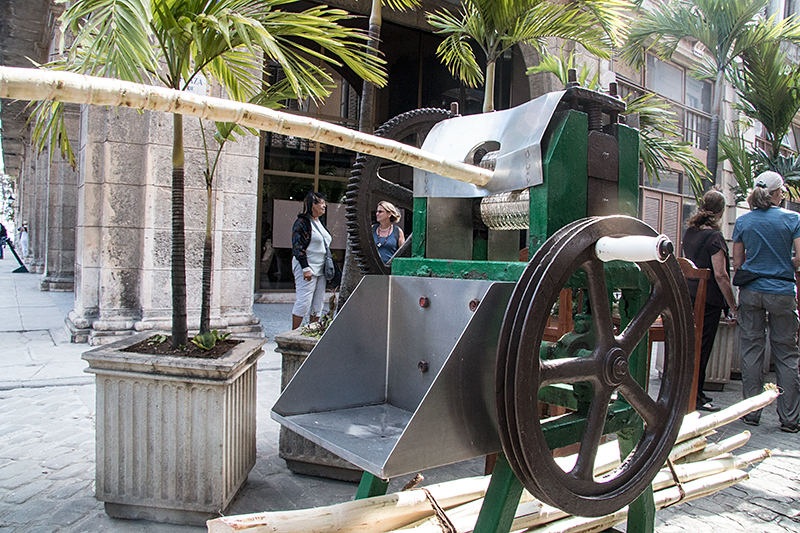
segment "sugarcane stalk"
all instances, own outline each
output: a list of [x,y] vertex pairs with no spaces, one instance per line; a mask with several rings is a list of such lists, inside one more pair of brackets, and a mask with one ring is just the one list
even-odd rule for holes
[[[748,467],[771,456],[768,450],[763,449],[746,453],[736,457],[703,461],[699,463],[677,465],[675,469],[679,481],[683,484],[724,472]],[[570,515],[558,509],[535,500],[528,502],[522,502],[517,509],[511,529],[513,531],[539,526]],[[482,499],[451,509],[447,514],[459,531],[473,531],[483,501]],[[405,531],[412,530],[416,533],[440,533],[441,529],[435,520],[427,519],[420,522],[410,524],[396,531]],[[653,482],[653,490],[658,491],[675,486],[676,482],[672,472],[665,468],[656,475]]]
[[676,444],[672,449],[667,460],[676,461],[688,455],[701,451],[707,446],[707,439],[703,436],[699,436]]
[[716,443],[710,443],[703,449],[697,452],[692,453],[680,459],[679,462],[697,462],[721,456],[739,448],[749,441],[751,434],[748,430],[728,438]]
[[[439,533],[439,524],[431,520],[432,510],[421,490],[414,490],[404,492],[405,498],[399,498],[399,493],[316,509],[255,514],[223,518],[208,522],[210,532],[225,531],[315,532],[352,531],[380,532],[401,528],[419,533]],[[768,450],[760,450],[736,457],[711,460],[705,458],[731,451],[748,441],[749,432],[726,439],[716,444],[707,444],[705,436],[716,428],[768,404],[777,397],[777,390],[772,389],[715,414],[702,417],[686,417],[677,443],[670,454],[671,460],[678,461],[683,457],[688,457],[695,461],[674,466],[684,489],[689,485],[731,469],[744,468],[769,456]],[[459,531],[471,531],[474,527],[489,479],[489,476],[452,481],[427,488],[435,491],[435,497]],[[522,500],[517,510],[512,530],[525,529],[567,517],[566,513],[535,500],[524,490]],[[619,465],[619,453],[617,440],[599,446],[594,474],[600,475],[612,470]],[[661,471],[653,481],[657,495],[676,483],[671,471]],[[463,501],[447,500],[445,488],[450,489],[463,483],[475,483],[477,488],[464,490]],[[577,458],[573,455],[556,460],[561,468],[569,470]]]
[[[675,465],[674,469],[678,479],[682,483],[688,482],[730,470],[746,468],[764,460],[770,456],[769,450],[763,449],[745,453],[741,455],[701,461],[696,463],[688,463],[680,465]],[[656,475],[652,483],[654,492],[676,485],[675,475],[666,467]]]
[[761,409],[776,399],[779,395],[777,388],[774,384],[766,384],[764,392],[756,396],[746,399],[720,411],[697,419],[685,419],[676,442],[681,442],[703,434],[718,427],[734,421],[751,412]]
[[[682,485],[683,492],[677,487],[668,488],[654,493],[655,505],[657,510],[675,504],[693,500],[719,491],[748,479],[750,475],[740,470],[731,470],[693,481]],[[529,533],[580,533],[599,532],[623,522],[628,516],[628,506],[616,512],[602,517],[590,518],[573,516],[548,523],[538,528],[529,530]],[[516,523],[512,526],[512,530],[523,529],[517,527]]]
[[0,98],[34,101],[49,100],[69,103],[124,107],[186,115],[219,122],[231,122],[246,127],[308,139],[350,150],[384,158],[447,177],[481,186],[487,184],[493,175],[492,171],[445,158],[396,141],[363,133],[330,123],[274,110],[260,106],[164,88],[139,84],[108,78],[86,76],[70,72],[8,67],[0,67]]
[[[207,522],[208,532],[213,533],[247,531],[252,533],[265,532],[331,533],[340,531],[365,532],[385,531],[397,528],[431,514],[432,510],[424,492],[418,488],[407,491],[332,505],[326,507],[289,511],[269,512],[218,518]],[[447,509],[483,497],[488,486],[490,476],[479,476],[432,485],[426,488],[443,509]]]

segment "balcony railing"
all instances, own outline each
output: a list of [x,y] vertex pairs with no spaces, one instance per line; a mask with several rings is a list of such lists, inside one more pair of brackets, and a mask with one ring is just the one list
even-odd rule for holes
[[[678,122],[682,138],[696,148],[702,150],[707,150],[708,144],[711,120],[710,114],[704,112],[693,108],[659,95],[663,99],[668,102],[670,110],[676,114],[676,119]],[[630,94],[635,98],[651,91],[635,84],[618,76],[617,81],[619,91],[623,98]]]

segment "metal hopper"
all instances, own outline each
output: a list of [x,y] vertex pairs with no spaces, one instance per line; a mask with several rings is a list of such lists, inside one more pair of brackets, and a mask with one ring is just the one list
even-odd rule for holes
[[366,276],[272,408],[272,419],[380,478],[389,478],[500,451],[494,400],[494,372],[498,334],[514,283],[467,280],[386,276]]

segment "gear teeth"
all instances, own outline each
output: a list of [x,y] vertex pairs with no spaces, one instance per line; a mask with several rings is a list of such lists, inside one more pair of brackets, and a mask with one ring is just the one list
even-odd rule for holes
[[[356,263],[363,274],[388,274],[389,270],[382,263],[372,244],[369,215],[373,206],[364,204],[372,202],[372,192],[369,188],[375,172],[386,159],[359,153],[353,163],[345,193],[345,211],[348,240]],[[393,118],[375,130],[374,135],[392,139],[403,139],[415,132],[420,139],[438,122],[450,117],[449,111],[441,109],[428,108],[410,111]]]

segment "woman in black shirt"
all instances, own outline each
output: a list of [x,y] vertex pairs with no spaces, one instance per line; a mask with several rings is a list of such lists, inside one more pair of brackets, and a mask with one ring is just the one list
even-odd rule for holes
[[[703,389],[706,371],[722,311],[725,310],[730,321],[736,321],[736,303],[729,275],[729,261],[727,244],[720,230],[719,221],[725,209],[725,199],[723,194],[716,190],[710,190],[705,194],[696,214],[688,220],[688,227],[683,238],[683,255],[694,263],[697,268],[710,268],[713,275],[707,284],[707,288],[702,338],[697,396],[697,409],[717,412],[719,408],[712,403],[712,399],[704,394]],[[698,280],[688,280],[689,290],[693,304],[697,292]]]

